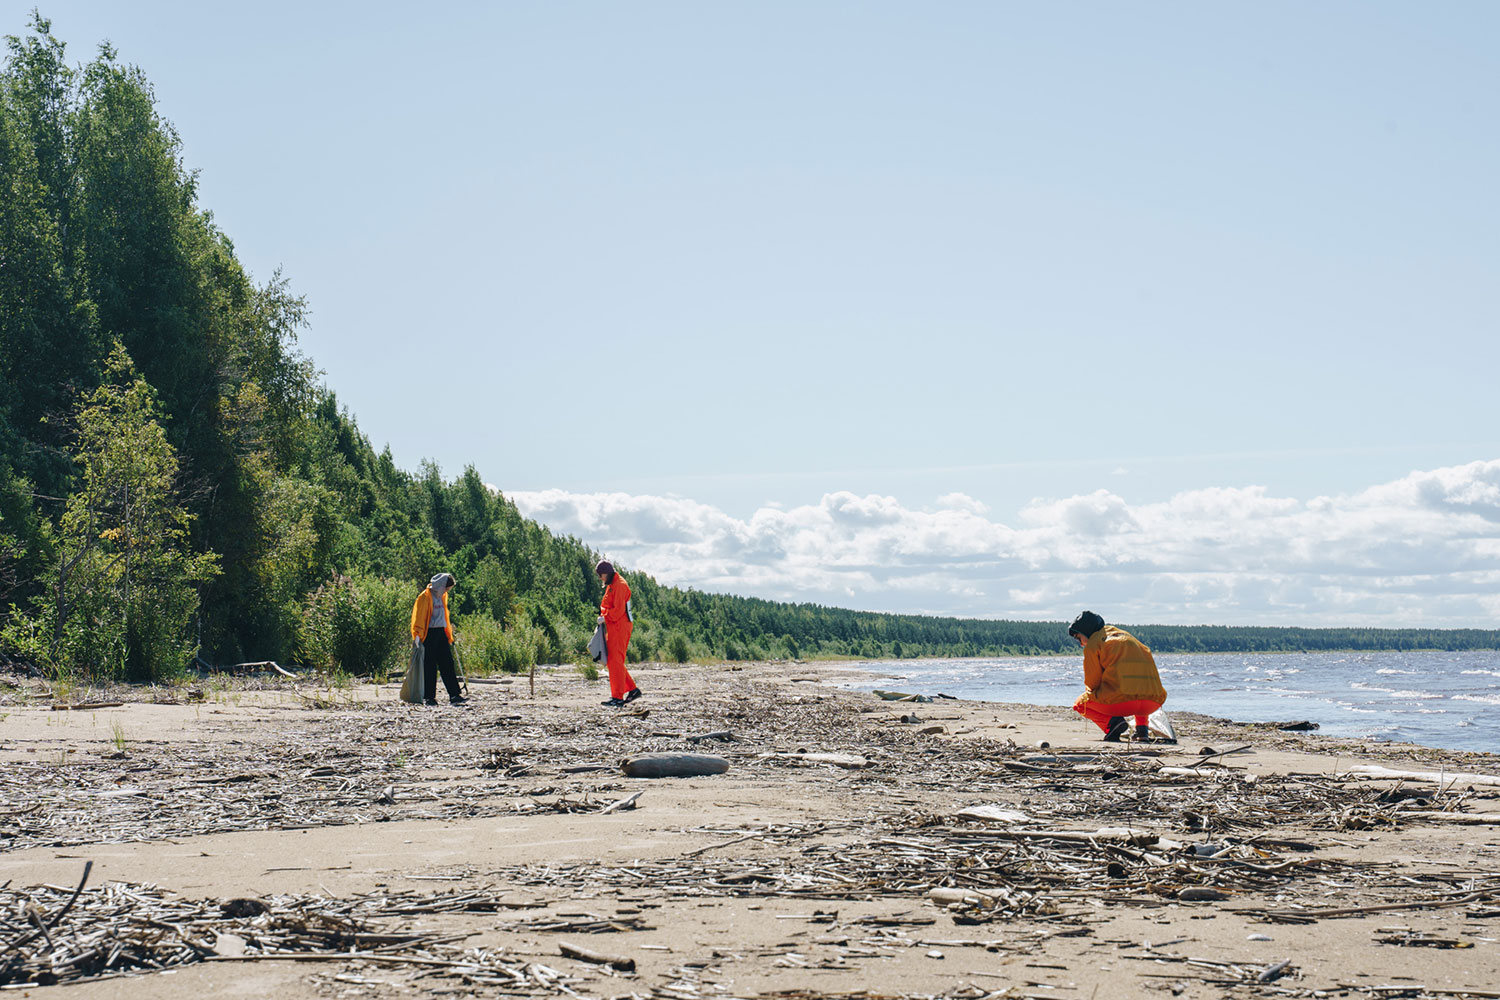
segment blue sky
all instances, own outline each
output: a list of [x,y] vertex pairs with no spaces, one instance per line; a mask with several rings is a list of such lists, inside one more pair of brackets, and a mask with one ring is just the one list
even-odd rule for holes
[[[1487,504],[1500,443],[1492,385],[1499,314],[1500,7],[1487,3],[590,3],[221,5],[60,1],[41,8],[79,61],[105,38],[146,73],[201,179],[200,195],[258,280],[281,267],[314,310],[302,343],[370,437],[408,468],[430,458],[452,475],[469,464],[533,513],[672,582],[890,610],[1060,618],[1081,602],[1130,607],[1137,621],[1458,624],[1499,617],[1500,555],[1455,595],[1444,550],[1479,559],[1497,540]],[[1446,528],[1406,539],[1427,564],[1340,550],[1257,581],[1255,560],[1209,538],[1181,564],[1120,563],[1107,579],[1062,548],[1115,550],[1120,527],[1210,496],[1369,510],[1360,497],[1397,495],[1415,472],[1444,482]],[[793,512],[848,511],[844,497],[923,520],[966,509],[1014,542],[1040,514],[1102,504],[1130,515],[1058,534],[1047,553],[979,578],[961,573],[985,554],[955,551],[894,578],[876,566],[816,584],[810,567],[841,565],[832,536],[807,536],[802,564],[749,527]],[[631,512],[713,511],[708,520],[667,516],[682,557]],[[768,556],[714,563],[720,529]],[[1228,576],[1212,601],[1183,581],[1206,566]],[[1190,532],[1173,521],[1135,541],[1160,551]],[[1282,550],[1328,541],[1287,534],[1258,543]]]

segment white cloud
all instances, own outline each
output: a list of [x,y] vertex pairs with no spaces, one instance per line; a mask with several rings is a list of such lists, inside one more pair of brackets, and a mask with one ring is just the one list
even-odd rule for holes
[[766,504],[744,520],[687,498],[614,493],[576,494],[555,490],[507,494],[524,514],[670,584],[792,601],[810,601],[864,609],[964,616],[1065,619],[1087,605],[1120,622],[1493,627],[1500,605],[1500,459],[1421,472],[1350,495],[1298,499],[1272,496],[1263,488],[1207,488],[1136,506],[1107,489],[1068,498],[1034,501],[1019,513],[1014,527],[992,517],[984,504],[958,492],[939,497],[930,508],[910,508],[894,497],[833,492],[816,504],[788,507]]

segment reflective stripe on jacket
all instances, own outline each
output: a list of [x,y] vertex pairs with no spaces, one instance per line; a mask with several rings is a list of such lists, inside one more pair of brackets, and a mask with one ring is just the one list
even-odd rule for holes
[[1109,704],[1145,699],[1164,704],[1166,697],[1150,648],[1124,630],[1107,625],[1089,637],[1084,648],[1085,685],[1094,701]]

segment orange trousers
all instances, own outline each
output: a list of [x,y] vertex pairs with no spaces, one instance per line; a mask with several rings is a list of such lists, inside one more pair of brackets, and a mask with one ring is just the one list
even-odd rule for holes
[[1074,709],[1107,732],[1113,718],[1124,716],[1134,716],[1135,724],[1139,726],[1147,725],[1149,716],[1161,707],[1161,703],[1145,699],[1139,699],[1117,703],[1087,702],[1080,706],[1075,704]]
[[627,620],[615,625],[606,625],[607,668],[611,694],[612,698],[622,698],[637,687],[626,667],[626,655],[630,638],[633,630],[633,623]]

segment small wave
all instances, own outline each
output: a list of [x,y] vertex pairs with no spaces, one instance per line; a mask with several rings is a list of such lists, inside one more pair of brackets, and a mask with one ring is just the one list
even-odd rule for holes
[[1500,705],[1500,694],[1482,695],[1473,695],[1457,694],[1452,696],[1453,700],[1474,702],[1485,704]]
[[1379,675],[1417,675],[1422,672],[1413,670],[1407,670],[1391,668],[1381,668],[1374,672]]
[[1500,670],[1464,670],[1460,672],[1462,675],[1481,676],[1491,676],[1500,677]]
[[1438,693],[1415,690],[1398,689],[1367,684],[1361,681],[1354,681],[1349,683],[1352,689],[1367,692],[1384,694],[1394,698],[1396,697],[1422,700],[1442,699],[1445,695]]

